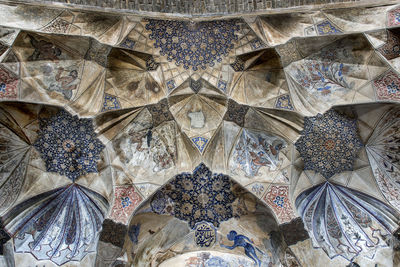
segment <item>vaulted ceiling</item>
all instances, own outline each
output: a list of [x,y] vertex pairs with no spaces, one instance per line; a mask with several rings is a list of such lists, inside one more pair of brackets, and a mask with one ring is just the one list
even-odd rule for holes
[[0,265],[11,266],[284,266],[345,266],[351,264],[362,266],[396,266],[400,263],[397,236],[400,217],[400,6],[390,5],[363,7],[360,2],[346,6],[320,4],[301,11],[288,4],[284,13],[271,14],[272,7],[260,14],[246,13],[235,17],[191,18],[186,14],[180,19],[165,13],[161,15],[87,11],[82,6],[68,5],[0,4],[0,125]]

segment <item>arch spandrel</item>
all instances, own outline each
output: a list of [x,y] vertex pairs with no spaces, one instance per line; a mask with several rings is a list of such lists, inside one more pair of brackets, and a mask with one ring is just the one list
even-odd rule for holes
[[[155,265],[163,264],[163,262],[179,255],[183,257],[189,252],[206,250],[206,252],[228,254],[237,254],[239,258],[247,257],[247,261],[255,261],[265,267],[271,262],[272,266],[280,264],[286,245],[275,218],[270,208],[245,189],[225,175],[212,173],[204,164],[200,164],[192,173],[183,173],[176,176],[161,188],[134,213],[129,223],[128,234],[129,238],[126,239],[125,248],[128,253],[129,262],[140,265],[149,262]],[[247,252],[251,257],[246,256]]]

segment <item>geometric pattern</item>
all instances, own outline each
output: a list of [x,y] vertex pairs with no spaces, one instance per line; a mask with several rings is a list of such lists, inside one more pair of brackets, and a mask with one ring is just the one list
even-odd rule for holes
[[58,265],[61,265],[69,261],[79,261],[95,248],[102,225],[104,214],[108,208],[107,200],[99,194],[91,190],[74,183],[69,185],[52,190],[33,197],[19,204],[15,207],[2,218],[4,222],[5,228],[14,238],[15,251],[24,253],[28,252],[35,256],[38,260],[50,260]]
[[374,80],[374,85],[376,89],[376,94],[378,99],[381,100],[387,100],[400,101],[400,77],[394,71],[390,70],[382,76]]
[[264,201],[272,208],[280,224],[289,222],[296,217],[289,198],[289,186],[283,185],[271,185],[268,190],[264,197]]
[[204,69],[208,66],[213,66],[216,59],[219,63],[222,59],[221,56],[226,56],[233,47],[233,41],[238,40],[234,32],[239,30],[238,20],[205,21],[196,22],[161,20],[149,19],[145,29],[152,31],[148,38],[155,40],[154,47],[161,49],[160,54],[167,57],[169,61],[174,60],[177,66],[181,65],[186,69],[192,68],[193,71],[197,71],[199,68]]
[[97,160],[100,159],[99,155],[105,146],[97,138],[93,129],[92,120],[88,119],[80,119],[76,116],[73,116],[62,109],[55,115],[48,119],[40,119],[40,129],[39,136],[34,145],[36,149],[40,152],[42,158],[46,164],[46,168],[48,172],[56,172],[67,177],[73,181],[83,175],[88,173],[97,172]]
[[366,253],[371,259],[374,255],[377,247],[388,247],[387,243],[391,235],[398,227],[399,218],[400,214],[392,208],[384,203],[364,193],[345,187],[326,182],[308,189],[300,194],[295,201],[298,212],[302,218],[305,226],[308,231],[314,246],[322,248],[330,258],[340,255],[349,260],[352,259],[361,253]]
[[338,113],[332,109],[323,114],[319,114],[313,117],[306,117],[304,120],[304,129],[301,136],[295,144],[296,148],[299,152],[304,162],[304,170],[312,170],[321,174],[327,179],[336,174],[345,171],[349,171],[353,170],[353,162],[359,150],[363,145],[358,135],[358,130],[356,121]]
[[[161,191],[166,196],[172,200],[174,204],[173,215],[177,218],[185,221],[189,224],[190,228],[194,229],[196,224],[203,221],[214,225],[219,228],[220,222],[225,221],[233,217],[233,212],[232,203],[236,198],[232,191],[232,184],[228,176],[221,174],[214,174],[202,163],[191,173],[183,173],[175,176],[173,180],[168,183]],[[166,201],[158,198],[153,200],[151,204],[152,210],[156,213],[162,213],[164,209]]]
[[114,204],[110,214],[110,218],[117,222],[120,222],[127,225],[129,219],[135,208],[139,205],[142,200],[142,198],[135,188],[134,186],[116,186],[114,190]]

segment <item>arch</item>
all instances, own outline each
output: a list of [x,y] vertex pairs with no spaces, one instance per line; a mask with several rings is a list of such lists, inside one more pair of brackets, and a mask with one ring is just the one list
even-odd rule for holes
[[[202,163],[191,173],[182,173],[175,176],[138,208],[131,218],[128,230],[128,237],[125,248],[128,253],[129,263],[136,265],[144,264],[157,265],[178,255],[196,251],[200,252],[205,249],[219,253],[232,253],[256,262],[257,266],[279,265],[284,256],[286,245],[275,218],[269,207],[226,175],[214,173]],[[233,237],[232,233],[237,233]]]

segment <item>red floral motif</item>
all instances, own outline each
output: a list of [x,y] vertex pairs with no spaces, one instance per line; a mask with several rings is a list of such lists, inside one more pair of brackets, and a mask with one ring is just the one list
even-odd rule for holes
[[111,213],[110,218],[117,222],[120,222],[126,225],[133,212],[143,199],[137,191],[134,186],[117,186],[114,193],[115,197],[114,202]]
[[391,70],[386,73],[382,76],[378,78],[374,81],[374,85],[376,89],[377,98],[380,100],[389,100],[400,101],[400,78],[395,72]]
[[18,86],[18,78],[16,77],[11,73],[5,69],[1,67],[0,68],[0,99],[15,99],[17,98]]
[[400,7],[398,7],[388,12],[388,25],[389,27],[392,26],[400,25]]
[[272,185],[267,191],[266,195],[264,196],[264,200],[273,210],[280,224],[283,223],[289,222],[296,217],[292,206],[289,199],[289,186],[281,185],[276,186]]

